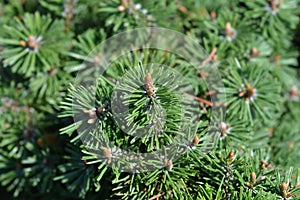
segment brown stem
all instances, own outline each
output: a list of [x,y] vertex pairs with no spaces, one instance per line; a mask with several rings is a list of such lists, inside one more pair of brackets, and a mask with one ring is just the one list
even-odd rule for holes
[[185,93],[184,94],[185,96],[190,97],[195,100],[199,102],[207,105],[212,106],[214,105],[214,103],[205,99],[198,97]]
[[[151,200],[157,199],[165,195],[166,193],[167,192],[163,192],[161,193],[156,195],[148,199]],[[172,190],[169,190],[168,193],[172,193]]]
[[217,91],[215,90],[210,90],[212,91],[208,91],[205,95],[205,96],[209,96],[217,93]]
[[184,6],[183,5],[179,5],[178,8],[179,11],[185,14],[189,14],[189,13],[188,9]]
[[207,113],[207,109],[206,109],[204,104],[200,102],[200,105],[204,113]]
[[211,61],[214,56],[215,56],[217,49],[215,46],[209,55],[202,63],[202,65],[204,65]]

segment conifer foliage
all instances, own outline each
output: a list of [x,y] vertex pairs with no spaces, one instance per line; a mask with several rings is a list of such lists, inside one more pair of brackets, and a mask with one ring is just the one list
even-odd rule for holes
[[[151,0],[48,0],[0,0],[0,190],[6,199],[137,199],[296,199],[300,199],[300,125],[300,85],[299,81],[300,21],[300,0],[294,0]],[[187,38],[177,43],[172,34],[160,35],[155,44],[166,49],[146,48],[147,44],[125,43],[130,38],[144,39],[145,35],[130,35],[131,31],[147,27],[159,27],[176,31]],[[124,54],[115,56],[123,42],[132,50]],[[186,54],[177,54],[169,50],[174,48],[181,52],[186,49]],[[115,35],[124,34],[122,40],[114,41]],[[108,48],[113,56],[108,58],[104,53]],[[199,60],[190,60],[191,55],[196,56]],[[149,29],[155,34],[158,29]]]

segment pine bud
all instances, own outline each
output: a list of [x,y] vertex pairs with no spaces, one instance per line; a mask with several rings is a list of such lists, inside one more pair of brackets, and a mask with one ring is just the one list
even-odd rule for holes
[[281,191],[283,199],[284,198],[288,198],[289,194],[288,195],[289,187],[288,183],[284,182],[282,182],[280,186]]
[[216,19],[216,15],[217,16],[215,11],[211,11],[210,14],[211,19],[214,19],[212,20]]
[[274,128],[270,128],[268,129],[268,133],[271,137],[272,136],[274,132]]
[[145,81],[145,89],[147,93],[149,96],[153,96],[154,94],[155,93],[153,84],[151,75],[147,72],[146,74]]
[[298,100],[299,92],[296,85],[293,85],[290,90],[289,93],[289,99],[292,101],[294,101]]
[[90,118],[87,122],[90,124],[91,124],[95,123],[97,118],[96,115],[96,108],[92,108],[94,109],[84,110],[82,111],[87,114],[88,114]]
[[171,171],[173,167],[173,165],[172,160],[170,160],[164,159],[164,163],[165,167],[168,171]]
[[96,117],[97,115],[98,119],[102,119],[104,116],[104,112],[106,112],[106,108],[104,104],[103,108],[102,106],[97,106],[95,111],[96,113]]
[[210,74],[204,71],[200,71],[199,73],[200,77],[201,77],[205,78],[209,76]]
[[268,0],[272,11],[275,11],[283,5],[283,0]]
[[250,175],[250,180],[253,185],[256,181],[256,176],[255,172],[252,172]]
[[225,138],[230,132],[231,126],[230,125],[223,122],[222,121],[220,126],[221,130],[220,133],[221,131],[221,138]]
[[229,41],[231,41],[236,38],[237,34],[236,30],[232,28],[230,23],[228,21],[225,25],[225,33]]
[[28,47],[34,50],[36,50],[40,47],[39,46],[38,42],[34,36],[30,35],[29,35],[27,39],[27,41]]
[[280,54],[276,54],[273,59],[273,61],[275,65],[275,66],[279,67],[280,66],[280,62],[281,56]]
[[260,168],[263,169],[272,168],[273,167],[270,163],[266,162],[263,158],[260,163]]
[[249,83],[245,83],[244,88],[245,88],[244,90],[239,92],[238,96],[242,98],[242,97],[246,99],[245,100],[247,103],[254,100],[257,96],[257,90],[250,85]]
[[293,141],[289,141],[288,144],[289,147],[292,148],[295,146],[295,142]]
[[229,163],[230,165],[233,161],[235,157],[235,155],[234,150],[231,150],[228,155],[227,158],[228,165]]
[[169,160],[167,166],[167,170],[170,171],[172,170],[173,166],[173,164],[171,160]]
[[118,10],[121,12],[122,12],[126,9],[125,8],[123,5],[119,5],[121,6],[118,6]]
[[178,8],[179,11],[185,14],[188,14],[189,13],[188,9],[184,6],[183,5],[179,5]]
[[191,146],[195,146],[198,145],[199,141],[199,138],[196,133],[195,135],[192,142]]
[[42,139],[41,137],[37,139],[37,144],[38,144],[40,148],[44,148],[45,146],[43,139],[43,137]]
[[46,72],[51,76],[54,76],[56,74],[56,70],[55,69],[51,69]]
[[104,156],[108,159],[108,164],[110,164],[112,160],[112,156],[111,152],[108,148],[104,147],[102,147],[103,152]]
[[260,55],[260,51],[256,50],[258,49],[254,47],[251,49],[251,54],[250,52],[251,57],[256,57]]
[[20,42],[19,42],[22,47],[26,47],[27,44],[26,43],[24,40],[20,40]]
[[96,55],[95,56],[93,59],[93,64],[97,65],[95,66],[100,66],[102,63],[102,55],[103,54],[99,53]]

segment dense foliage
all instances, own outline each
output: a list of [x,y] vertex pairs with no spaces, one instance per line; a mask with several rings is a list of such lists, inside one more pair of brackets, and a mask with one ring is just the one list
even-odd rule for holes
[[[5,193],[4,198],[29,199],[206,199],[300,199],[300,151],[300,101],[299,96],[300,0],[150,0],[0,0],[0,169],[1,195]],[[143,27],[162,27],[182,33],[203,48],[192,48],[190,43],[179,44],[201,59],[201,67],[194,67],[187,57],[158,49],[137,47],[127,55],[110,60],[101,55],[101,43],[120,33]],[[164,47],[177,49],[176,40]],[[161,44],[167,38],[172,41],[171,35],[162,35]],[[119,51],[112,46],[123,43],[111,43],[111,53]],[[154,155],[145,158],[143,154]],[[139,160],[139,164],[132,164]]]

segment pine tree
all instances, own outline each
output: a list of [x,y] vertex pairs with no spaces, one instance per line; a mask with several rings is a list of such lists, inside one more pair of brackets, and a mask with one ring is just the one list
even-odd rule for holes
[[300,193],[299,183],[300,175],[299,149],[300,145],[299,38],[299,0],[234,0],[230,1],[188,0],[184,1],[158,0],[113,0],[109,1],[77,0],[47,0],[36,1],[0,0],[0,171],[1,193],[5,194],[4,198],[65,199],[299,199]]

